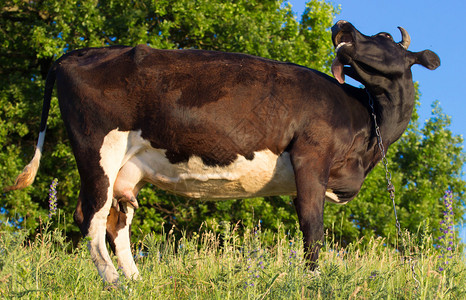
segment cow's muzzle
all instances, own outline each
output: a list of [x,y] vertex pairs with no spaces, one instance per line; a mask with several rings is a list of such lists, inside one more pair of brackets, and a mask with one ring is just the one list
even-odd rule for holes
[[339,20],[332,28],[332,40],[337,53],[343,45],[352,45],[354,42],[354,38],[353,33],[355,28],[352,24],[346,21],[342,20]]
[[343,54],[339,51],[343,48],[349,49],[350,48],[354,48],[354,44],[355,40],[354,35],[355,30],[354,26],[350,23],[346,21],[341,20],[336,23],[332,28],[332,41],[334,45],[335,49],[336,56],[332,64],[331,70],[333,75],[341,85],[345,82],[344,68],[342,67],[349,64],[352,60],[348,54],[349,53]]

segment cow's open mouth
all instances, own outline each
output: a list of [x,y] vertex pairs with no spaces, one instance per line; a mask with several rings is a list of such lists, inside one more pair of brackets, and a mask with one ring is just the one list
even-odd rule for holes
[[336,54],[344,45],[352,45],[353,41],[353,37],[351,33],[346,31],[341,31],[339,32],[338,32],[334,39],[334,45],[336,46],[335,50]]
[[336,56],[332,64],[331,70],[334,76],[338,81],[342,85],[345,81],[345,77],[343,67],[345,64],[349,64],[349,57],[346,57],[346,55],[341,56],[339,52],[345,46],[352,46],[354,41],[353,36],[351,32],[340,30],[335,36],[333,40]]

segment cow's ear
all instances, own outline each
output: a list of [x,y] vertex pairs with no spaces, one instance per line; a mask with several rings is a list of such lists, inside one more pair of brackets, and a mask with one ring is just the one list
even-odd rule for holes
[[423,50],[425,51],[417,52],[412,52],[414,60],[413,64],[419,64],[431,70],[433,70],[440,66],[440,59],[437,54],[432,51],[428,50]]

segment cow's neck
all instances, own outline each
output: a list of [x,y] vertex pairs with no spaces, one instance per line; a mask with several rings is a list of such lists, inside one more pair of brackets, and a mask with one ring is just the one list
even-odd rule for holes
[[374,105],[376,112],[378,123],[385,148],[400,138],[403,133],[406,129],[410,121],[415,102],[415,98],[414,85],[410,71],[404,78],[393,82],[392,88],[387,92],[382,93],[374,96],[371,92],[374,101]]

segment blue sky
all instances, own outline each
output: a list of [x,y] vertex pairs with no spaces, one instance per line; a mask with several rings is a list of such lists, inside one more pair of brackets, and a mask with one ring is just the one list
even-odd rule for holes
[[[402,38],[396,26],[401,26],[407,30],[411,37],[410,51],[420,51],[428,49],[437,53],[441,60],[441,65],[437,70],[431,71],[417,65],[412,68],[414,80],[419,82],[421,95],[420,120],[422,123],[431,116],[431,104],[438,99],[444,112],[453,118],[450,128],[454,134],[464,136],[466,132],[466,106],[463,102],[465,97],[462,88],[466,86],[466,77],[462,71],[466,64],[466,55],[462,53],[466,50],[466,40],[463,33],[466,4],[466,0],[448,0],[444,1],[424,0],[331,0],[336,6],[341,5],[341,12],[335,20],[345,20],[350,22],[364,34],[371,35],[382,31],[391,33],[397,41]],[[297,14],[299,20],[305,8],[306,0],[288,0]],[[461,232],[462,239],[466,244],[466,225]],[[466,176],[462,177],[466,180]]]

